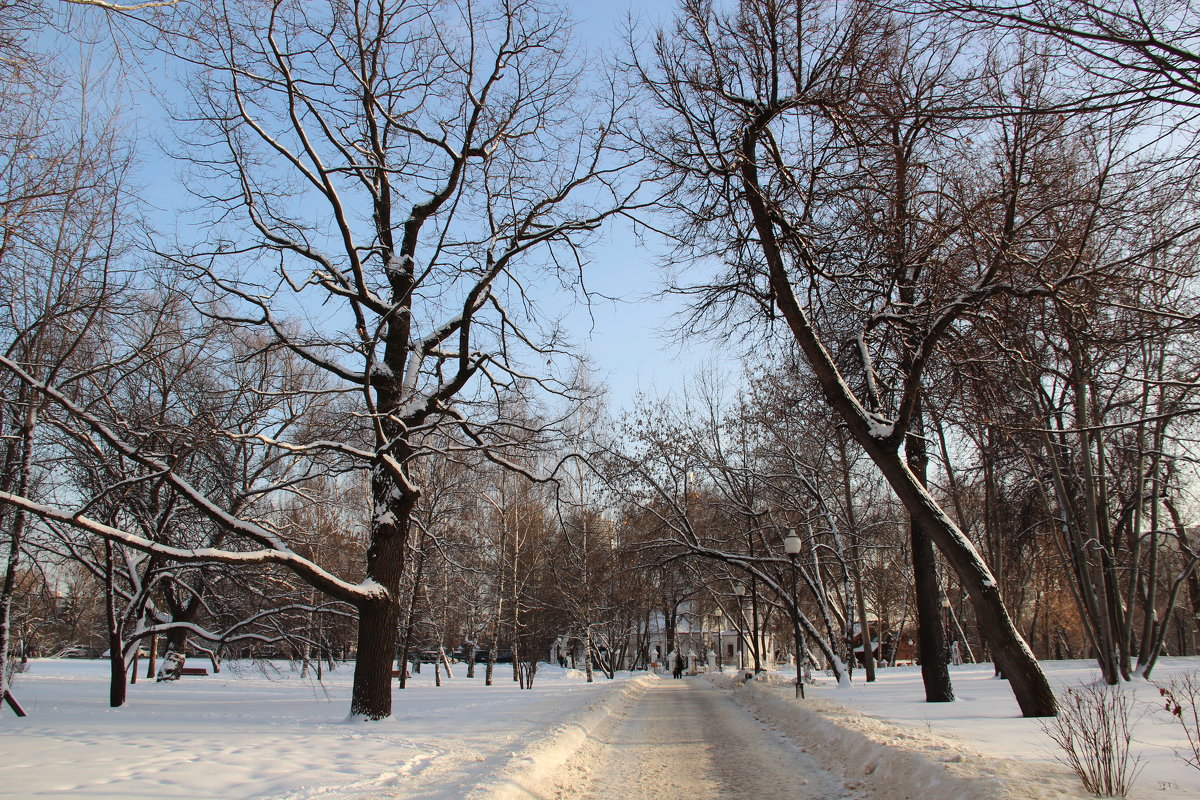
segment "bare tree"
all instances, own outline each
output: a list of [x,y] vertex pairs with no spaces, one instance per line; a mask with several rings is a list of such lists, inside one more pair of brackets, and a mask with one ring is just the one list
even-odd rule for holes
[[995,31],[1036,36],[1055,45],[1056,52],[1069,58],[1074,69],[1062,72],[1064,87],[1071,89],[1058,108],[1111,107],[1137,103],[1168,104],[1182,113],[1192,117],[1200,99],[1200,54],[1195,46],[1200,30],[1200,15],[1194,2],[1167,0],[1119,0],[1099,4],[1082,0],[1049,0],[1033,3],[1010,0],[927,0],[922,8]]
[[[580,244],[606,217],[627,207],[631,198],[615,176],[625,157],[609,132],[626,110],[611,91],[584,103],[582,69],[571,53],[564,20],[531,2],[362,4],[278,2],[261,7],[197,4],[179,8],[177,34],[163,39],[181,59],[194,65],[194,108],[183,113],[199,122],[189,155],[204,172],[227,180],[197,182],[197,192],[229,223],[212,232],[222,240],[205,242],[174,258],[208,289],[207,312],[234,324],[258,326],[275,344],[312,363],[356,401],[357,429],[335,440],[236,432],[303,458],[325,455],[371,473],[372,512],[363,583],[349,583],[296,552],[283,537],[248,520],[107,429],[110,445],[167,474],[172,487],[231,535],[256,543],[257,552],[223,551],[226,562],[261,560],[285,564],[330,596],[356,606],[360,624],[351,712],[374,720],[391,713],[390,676],[411,514],[422,493],[415,466],[436,454],[448,431],[459,448],[483,448],[500,460],[511,432],[488,413],[490,393],[533,384],[523,370],[560,356],[554,330],[539,325],[529,281],[542,274],[571,285],[584,264]],[[134,546],[151,547],[144,539],[71,514],[24,503],[25,507]],[[102,422],[19,369],[16,373],[96,430]],[[286,321],[298,307],[308,310],[310,324]]]
[[[1074,597],[1107,681],[1130,677],[1136,652],[1139,671],[1151,666],[1163,641],[1160,620],[1171,618],[1177,582],[1189,581],[1190,557],[1182,555],[1183,572],[1170,581],[1156,574],[1171,558],[1166,542],[1178,541],[1186,554],[1185,538],[1165,524],[1159,499],[1170,495],[1181,433],[1197,410],[1187,396],[1197,388],[1193,369],[1180,369],[1175,336],[1183,336],[1195,311],[1194,295],[1186,288],[1195,273],[1190,253],[1175,249],[1129,263],[1128,274],[1062,294],[1046,315],[1054,336],[1031,349],[1017,346],[1026,356],[1038,348],[1053,366],[1047,371],[1026,359],[1020,367],[1040,424],[1045,467],[1053,476],[1053,497],[1064,553],[1072,565]],[[1110,116],[1109,138],[1130,137],[1170,166],[1114,163],[1115,170],[1100,173],[1103,181],[1131,187],[1160,170],[1171,175],[1136,204],[1106,204],[1106,215],[1134,208],[1145,225],[1159,227],[1159,241],[1172,242],[1191,220],[1172,210],[1194,198],[1195,119],[1200,95],[1200,60],[1195,43],[1200,24],[1195,4],[1136,0],[1098,4],[1068,0],[1033,3],[934,0],[925,10],[1000,34],[1009,46],[1028,43],[1056,56],[1057,70],[1044,79],[1060,86],[1054,103],[1041,111],[1059,116],[1091,109],[1140,109],[1157,124],[1130,130],[1128,120]],[[1112,247],[1107,225],[1079,226],[1082,257],[1093,261]],[[1161,128],[1173,131],[1165,140],[1159,138]],[[1140,621],[1133,606],[1141,603]]]
[[[97,321],[110,312],[121,281],[112,266],[126,239],[120,234],[128,157],[113,116],[80,100],[95,88],[87,75],[70,77],[51,58],[36,51],[32,43],[43,22],[35,4],[17,3],[0,8],[0,59],[4,64],[0,85],[0,357],[14,360],[41,380],[54,380],[90,344]],[[0,492],[30,495],[43,491],[38,485],[46,439],[42,434],[46,402],[32,387],[6,372],[0,378],[0,437]],[[25,511],[0,503],[0,532],[7,546],[0,579],[0,694],[7,690],[7,661],[11,642],[10,611],[30,527]],[[78,117],[68,110],[74,97],[80,104]]]
[[[234,198],[259,238],[251,246],[282,257],[281,274],[303,299],[314,294],[343,303],[348,327],[331,338],[317,330],[296,335],[277,323],[278,305],[262,298],[257,288],[205,269],[215,288],[253,307],[243,321],[267,326],[283,343],[361,392],[375,508],[366,576],[384,590],[378,599],[359,599],[360,631],[353,711],[370,717],[385,716],[390,706],[385,690],[396,626],[395,592],[402,569],[409,518],[420,493],[409,465],[423,453],[422,436],[434,426],[455,425],[467,445],[502,445],[504,430],[471,415],[470,393],[518,379],[522,358],[544,358],[535,332],[522,326],[530,299],[517,270],[523,262],[578,270],[578,240],[626,202],[609,178],[615,161],[606,130],[621,111],[615,104],[585,110],[571,95],[579,71],[567,56],[564,22],[527,2],[482,7],[448,4],[377,6],[335,4],[316,12],[304,5],[276,4],[268,18],[212,19],[218,37],[201,43],[210,78],[196,98],[224,143],[240,196]],[[333,232],[302,223],[300,203],[316,200],[335,220]],[[299,197],[284,193],[278,175],[306,187]]]
[[[830,563],[821,561],[812,535],[799,573],[813,602],[806,610],[789,589],[787,558],[782,553],[785,528],[808,526],[810,517],[795,499],[807,490],[793,483],[787,501],[776,494],[784,482],[755,432],[761,428],[741,412],[740,402],[725,410],[712,382],[701,381],[699,390],[677,405],[664,402],[639,408],[630,424],[609,445],[601,472],[616,494],[636,510],[631,522],[643,529],[639,549],[646,564],[657,564],[667,578],[679,576],[681,581],[663,580],[668,600],[661,611],[669,631],[677,624],[680,606],[689,605],[695,611],[724,574],[747,582],[750,611],[747,641],[756,670],[765,662],[761,632],[767,628],[770,608],[783,608],[811,640],[839,680],[850,680],[845,658],[849,648],[849,598],[833,599],[850,576],[843,561],[836,570],[837,580],[828,580]],[[708,564],[708,569],[691,562],[685,571],[678,564],[684,560]],[[817,623],[806,612],[815,608]]]
[[[962,113],[983,88],[961,69],[966,45],[931,26],[912,27],[871,7],[814,2],[772,3],[746,1],[726,15],[700,2],[686,2],[675,30],[656,39],[654,60],[638,68],[641,79],[670,121],[643,138],[665,170],[681,182],[677,207],[700,243],[690,251],[722,256],[732,269],[707,292],[709,310],[733,299],[768,317],[778,313],[811,367],[826,400],[874,462],[917,523],[936,543],[971,597],[982,629],[1026,716],[1054,715],[1056,707],[1050,686],[1006,610],[995,581],[979,553],[932,496],[901,452],[919,411],[926,367],[956,320],[1002,288],[1018,217],[1002,210],[1018,208],[1024,185],[1016,175],[977,188],[969,195],[948,202],[952,165],[985,156],[954,149],[983,135]],[[975,270],[953,258],[956,230],[985,211],[996,224],[994,256]],[[894,159],[898,147],[920,153],[910,171]],[[876,63],[888,65],[888,80],[876,80]],[[918,248],[896,247],[908,239]]]

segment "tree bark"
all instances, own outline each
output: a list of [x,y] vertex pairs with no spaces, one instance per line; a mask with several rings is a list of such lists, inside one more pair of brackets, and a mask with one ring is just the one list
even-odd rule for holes
[[[5,563],[3,579],[0,583],[0,697],[6,696],[9,690],[8,679],[9,650],[11,645],[11,611],[16,591],[17,574],[27,516],[23,509],[0,506],[0,524],[9,524],[9,547]],[[30,400],[31,392],[23,383],[18,391],[17,409],[22,410],[18,435],[10,437],[5,449],[3,471],[0,475],[0,489],[22,495],[27,494],[32,467],[33,435],[37,425],[38,411]]]
[[105,570],[106,590],[105,605],[108,634],[110,675],[109,694],[110,707],[115,708],[123,706],[126,701],[126,668],[121,619],[116,607],[117,599],[114,585],[113,544],[107,540],[104,544],[105,552]]
[[[408,666],[419,607],[419,600],[423,582],[425,559],[424,549],[425,543],[425,533],[421,532],[417,546],[414,550],[416,562],[414,566],[414,572],[412,588],[409,599],[406,623],[400,644],[399,657],[399,685],[401,689],[407,688]],[[473,647],[472,650],[472,672],[468,676],[473,678]]]
[[[372,525],[372,540],[367,552],[367,577],[385,588],[385,595],[358,603],[358,647],[352,688],[351,715],[375,721],[390,716],[392,703],[391,665],[396,653],[400,614],[399,591],[405,564],[405,553],[412,510],[417,498],[412,492],[404,493],[381,466],[376,468],[372,477],[372,493],[375,516]],[[397,450],[401,457],[407,454]]]
[[391,665],[395,653],[396,633],[399,620],[399,607],[390,597],[373,602],[363,603],[359,607],[358,634],[357,639],[358,645],[353,682],[351,705],[351,714],[370,720],[379,720],[391,715],[392,698],[391,687]]
[[[952,702],[954,697],[948,666],[948,648],[942,620],[941,593],[936,574],[936,560],[932,541],[923,529],[919,520],[910,515],[910,541],[914,578],[917,615],[919,655],[927,703]],[[923,486],[927,479],[927,455],[921,413],[919,409],[913,416],[912,430],[905,443],[907,465],[915,477]]]
[[863,644],[864,666],[867,682],[874,682],[876,678],[873,647],[867,615],[862,574],[862,552],[856,512],[854,508],[850,472],[846,449],[846,442],[840,433],[835,437],[838,451],[848,534],[854,537],[851,552],[846,555],[851,565],[856,612],[860,623],[860,632]]
[[157,667],[158,643],[159,637],[157,634],[149,637],[147,668],[145,675],[147,680],[153,679],[156,675]]

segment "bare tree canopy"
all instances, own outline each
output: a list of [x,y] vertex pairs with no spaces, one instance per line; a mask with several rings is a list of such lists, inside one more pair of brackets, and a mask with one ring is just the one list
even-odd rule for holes
[[[336,597],[359,607],[360,628],[353,713],[376,719],[391,713],[390,676],[410,519],[422,492],[416,467],[434,451],[481,448],[502,461],[513,431],[493,415],[499,396],[539,386],[564,394],[570,387],[544,367],[563,358],[557,332],[537,311],[539,280],[574,286],[585,262],[581,247],[606,218],[631,206],[636,188],[621,170],[631,159],[612,132],[627,110],[618,94],[587,74],[569,43],[567,23],[556,13],[533,2],[384,4],[283,2],[260,4],[189,3],[173,10],[170,29],[156,40],[187,68],[192,103],[179,110],[181,128],[191,127],[185,152],[196,168],[192,191],[209,211],[212,226],[200,243],[162,253],[194,280],[193,302],[216,320],[261,330],[263,352],[289,353],[313,366],[320,380],[293,389],[298,398],[317,392],[340,392],[347,421],[336,433],[310,424],[276,436],[261,427],[227,430],[224,434],[293,456],[299,464],[317,459],[370,473],[373,504],[363,584],[351,585],[293,553],[288,542],[201,489],[50,385],[6,361],[12,373],[54,400],[110,447],[169,478],[172,487],[217,525]],[[60,515],[93,532],[152,550],[161,548],[69,514]],[[233,562],[258,557],[237,550],[205,556]]]

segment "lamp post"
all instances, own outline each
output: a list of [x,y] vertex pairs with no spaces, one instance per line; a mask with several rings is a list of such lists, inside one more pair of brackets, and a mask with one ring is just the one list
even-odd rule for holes
[[738,659],[738,670],[744,669],[744,641],[742,619],[742,599],[747,591],[745,585],[740,582],[734,582],[733,587],[734,593],[737,597],[738,617],[736,621],[737,629]]
[[948,664],[952,662],[949,642],[951,637],[950,632],[950,620],[951,602],[947,593],[942,593],[941,600],[942,613],[940,623],[942,627],[943,635],[942,639],[944,650],[940,655],[942,662]]
[[797,590],[797,559],[800,552],[802,543],[800,538],[793,529],[789,529],[784,541],[784,547],[790,562],[791,592],[792,604],[790,608],[795,643],[796,661],[796,674],[795,689],[797,697],[803,699],[805,695],[803,676],[803,669],[807,659],[807,648],[800,629]]

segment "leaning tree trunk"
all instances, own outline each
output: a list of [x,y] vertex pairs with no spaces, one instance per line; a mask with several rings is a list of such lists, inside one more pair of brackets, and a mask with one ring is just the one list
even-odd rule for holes
[[995,662],[1007,678],[1024,716],[1054,716],[1057,712],[1055,696],[1044,674],[1005,608],[997,583],[980,555],[966,537],[945,514],[932,497],[899,459],[888,459],[881,453],[876,463],[913,518],[940,548],[950,567],[954,569],[973,604],[980,630],[991,649]]
[[915,521],[938,546],[972,600],[980,629],[988,642],[998,665],[1003,669],[1024,716],[1054,716],[1057,712],[1056,698],[1040,666],[1010,618],[993,575],[976,549],[907,467],[890,437],[879,438],[866,412],[844,380],[793,291],[789,273],[777,240],[772,217],[758,183],[755,143],[771,120],[769,108],[744,135],[743,159],[741,167],[744,193],[750,206],[777,305],[821,387],[823,395],[876,466]]

